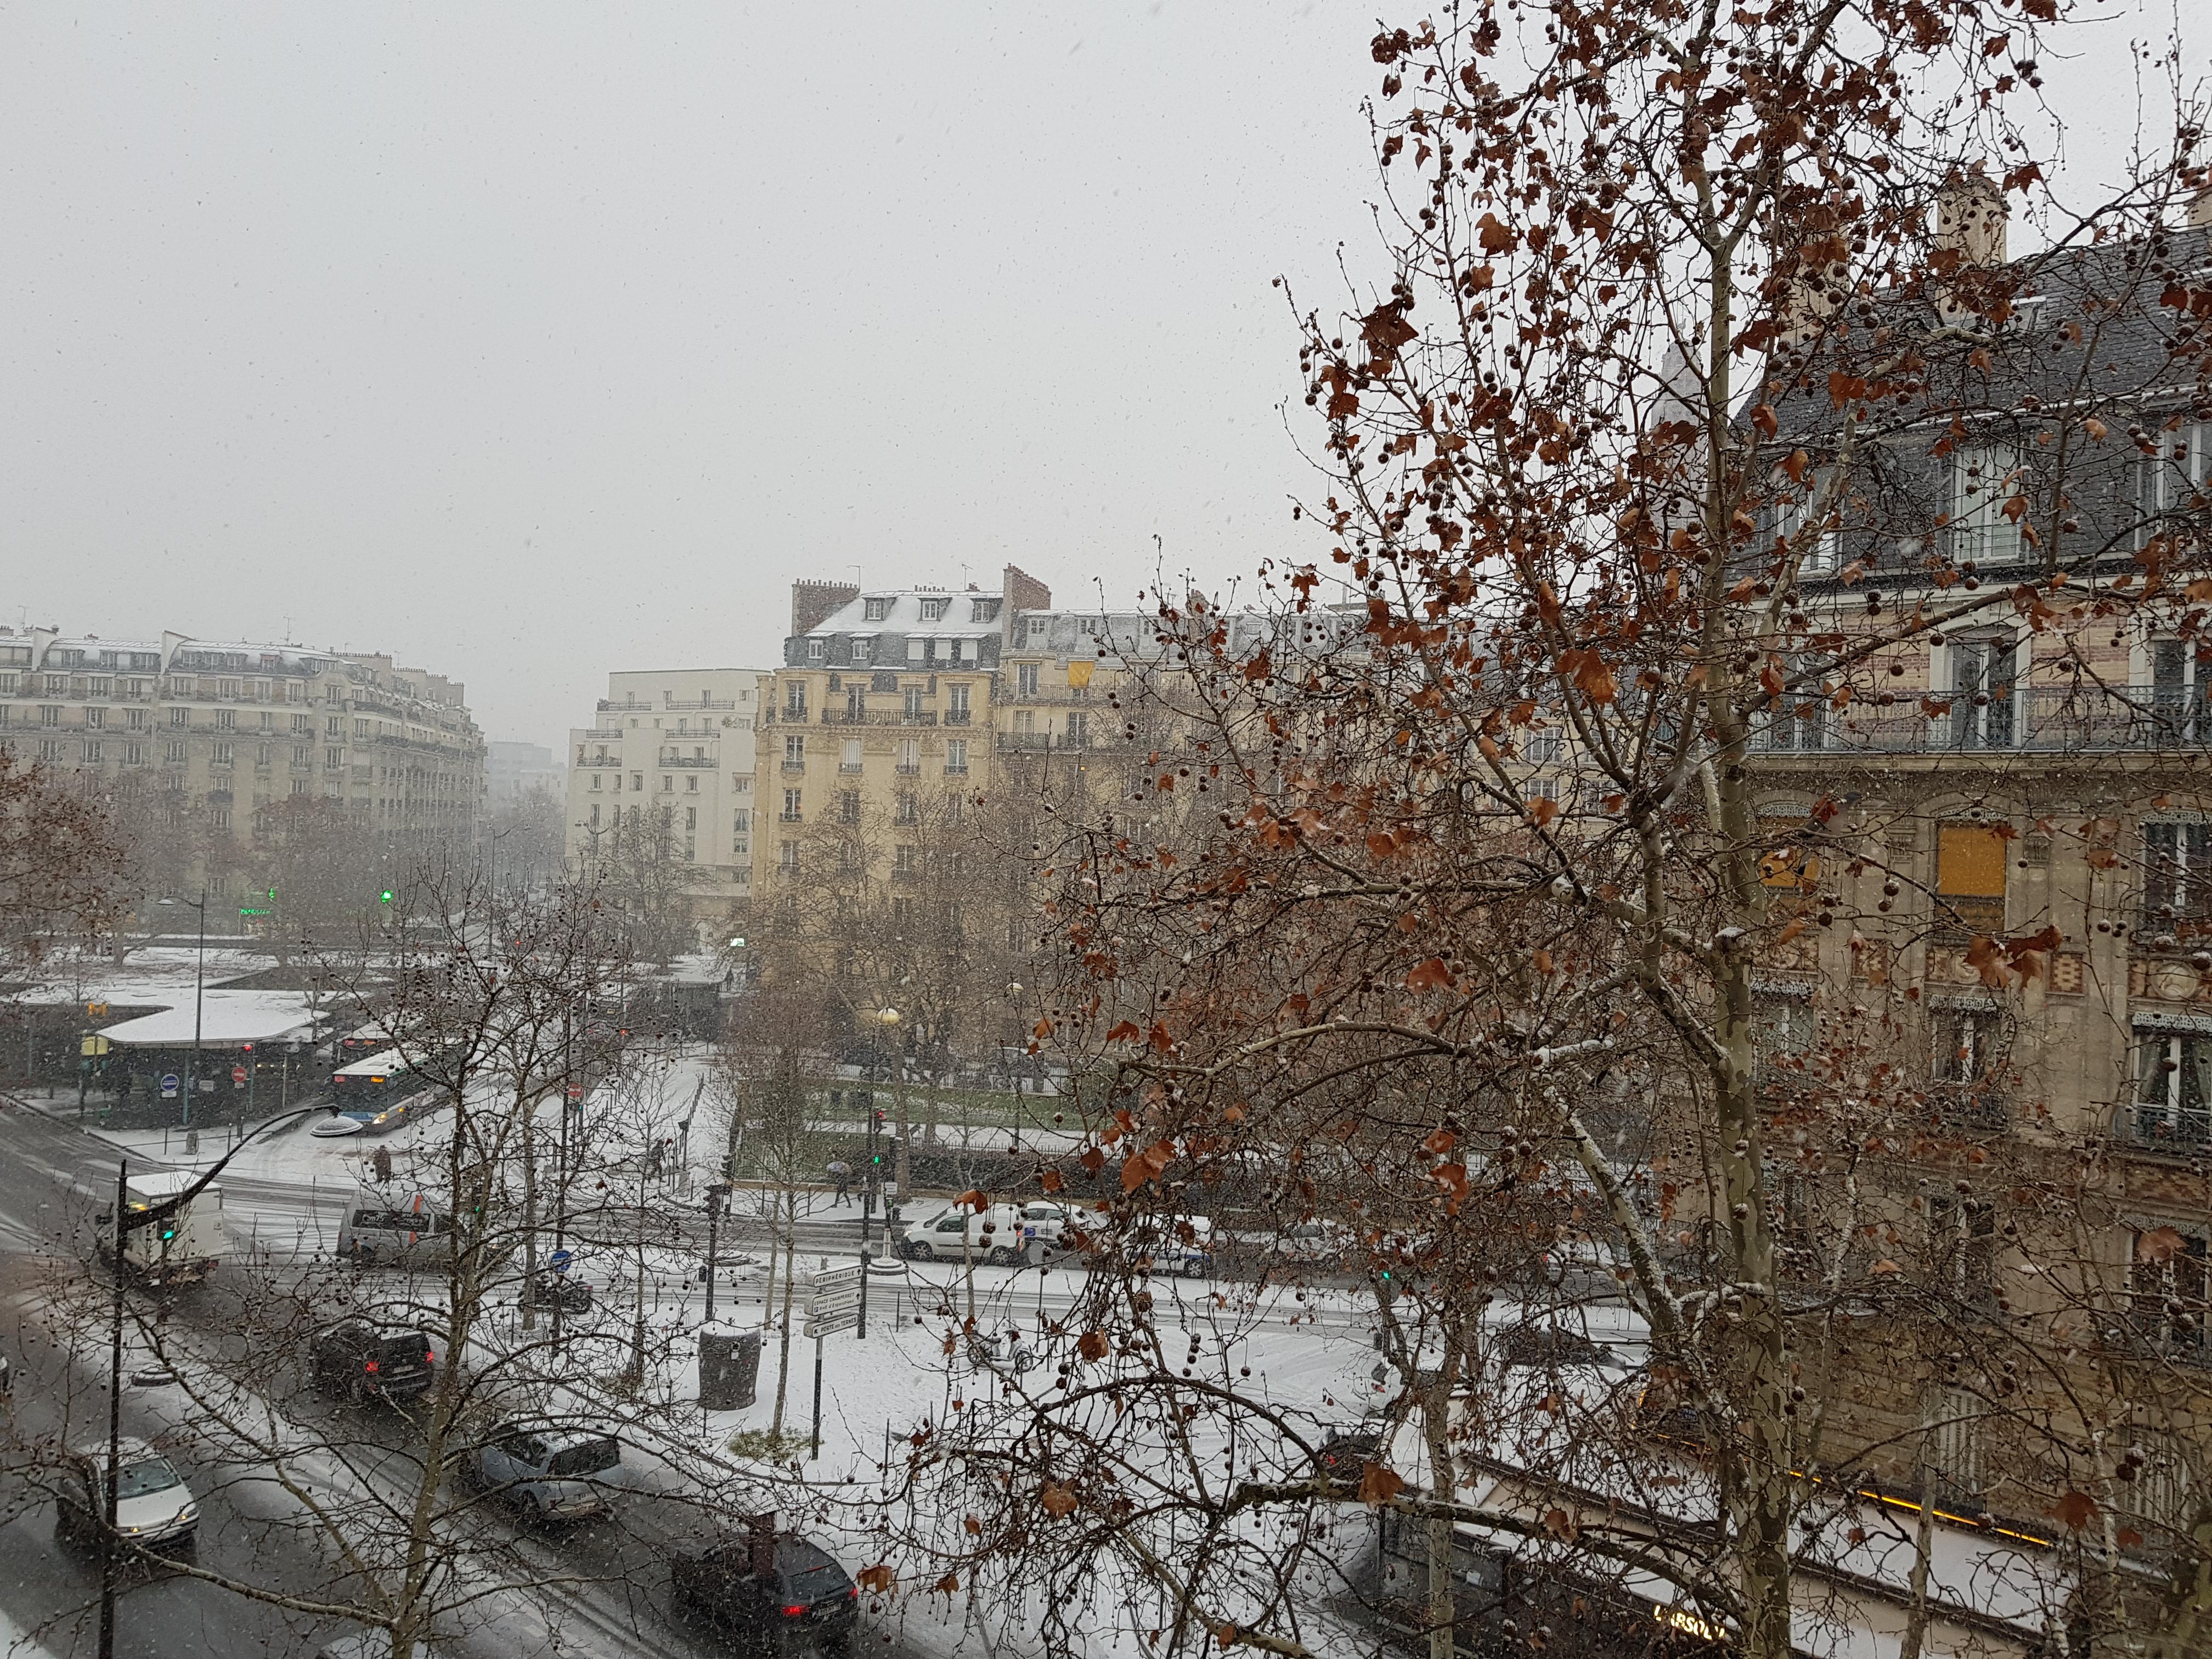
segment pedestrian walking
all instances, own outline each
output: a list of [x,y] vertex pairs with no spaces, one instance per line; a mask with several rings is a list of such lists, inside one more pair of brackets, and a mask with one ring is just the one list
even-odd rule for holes
[[836,1199],[838,1203],[849,1202],[850,1167],[842,1160],[837,1159],[829,1163],[828,1170],[836,1185]]

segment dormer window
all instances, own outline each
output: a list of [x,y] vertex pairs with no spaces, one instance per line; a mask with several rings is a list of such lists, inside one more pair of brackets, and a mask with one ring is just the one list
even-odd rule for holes
[[890,617],[892,602],[890,597],[870,597],[864,599],[864,620],[876,622],[885,620]]
[[976,599],[971,601],[970,622],[974,623],[989,623],[996,621],[1002,601],[999,597]]
[[1953,457],[1948,531],[1949,553],[1954,562],[2005,563],[2017,560],[2021,547],[2021,509],[2007,506],[2014,496],[2026,494],[2026,480],[2016,453],[2002,446],[1978,446],[1956,449]]
[[947,613],[950,602],[949,598],[925,598],[920,602],[921,619],[926,622],[942,621]]

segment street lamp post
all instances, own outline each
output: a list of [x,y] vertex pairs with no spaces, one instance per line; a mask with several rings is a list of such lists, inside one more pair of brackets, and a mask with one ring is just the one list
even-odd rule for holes
[[156,902],[158,905],[171,906],[180,903],[194,907],[198,914],[195,987],[195,1025],[186,1079],[182,1127],[191,1128],[195,1092],[198,1089],[198,1070],[202,1043],[204,1000],[204,982],[208,891],[204,884],[198,901],[163,898]]
[[[910,1136],[908,1117],[902,1053],[895,1042],[896,1031],[902,1017],[896,1008],[885,1007],[878,1013],[878,1021],[895,1038],[890,1058],[898,1121],[897,1205],[902,1206],[910,1189]],[[888,1203],[885,1210],[887,1226],[895,1209]]]

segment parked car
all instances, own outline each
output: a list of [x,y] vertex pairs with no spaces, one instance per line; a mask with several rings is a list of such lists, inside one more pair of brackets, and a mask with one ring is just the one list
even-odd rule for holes
[[356,1405],[374,1398],[392,1401],[413,1398],[428,1391],[434,1375],[434,1349],[432,1336],[412,1324],[370,1317],[349,1319],[314,1335],[310,1341],[310,1368],[313,1385],[319,1394],[341,1397]]
[[1532,1255],[1523,1265],[1519,1276],[1526,1285],[1555,1291],[1558,1300],[1571,1303],[1626,1301],[1629,1295],[1613,1252],[1603,1244],[1589,1241],[1572,1241],[1557,1243]]
[[[115,1535],[131,1544],[189,1548],[195,1535],[200,1512],[188,1485],[168,1461],[142,1438],[126,1437],[118,1442]],[[107,1455],[105,1445],[70,1452],[66,1457],[57,1493],[57,1535],[70,1543],[96,1544],[106,1531]]]
[[1367,1465],[1383,1460],[1384,1436],[1379,1430],[1364,1428],[1332,1433],[1314,1455],[1312,1473],[1334,1481],[1359,1481]]
[[552,1309],[557,1305],[564,1313],[587,1313],[593,1305],[593,1292],[588,1281],[571,1274],[555,1273],[550,1268],[541,1268],[526,1285],[521,1299],[524,1305],[537,1309]]
[[1213,1223],[1206,1216],[1150,1218],[1140,1223],[1130,1236],[1127,1248],[1132,1256],[1149,1257],[1154,1272],[1175,1276],[1203,1276],[1210,1274],[1214,1267]]
[[[911,1260],[973,1260],[994,1265],[1011,1266],[1023,1261],[1026,1227],[1035,1227],[1048,1248],[1056,1243],[1069,1218],[1060,1206],[996,1204],[978,1212],[962,1206],[948,1206],[921,1223],[902,1226],[898,1236],[902,1254]],[[1026,1220],[1024,1212],[1033,1208],[1040,1213]]]
[[672,1564],[672,1595],[678,1611],[711,1622],[752,1651],[786,1654],[809,1648],[834,1656],[852,1653],[858,1624],[858,1587],[827,1552],[793,1533],[777,1533],[773,1537],[720,1544],[695,1553],[678,1553]]
[[578,1520],[602,1514],[610,1507],[610,1493],[601,1477],[620,1466],[620,1444],[614,1437],[579,1426],[528,1422],[503,1424],[464,1455],[463,1475],[476,1488],[514,1504],[532,1521],[543,1523]]
[[1018,1235],[1024,1249],[1032,1242],[1042,1243],[1049,1252],[1060,1249],[1063,1235],[1074,1218],[1065,1206],[1050,1200],[1031,1200],[1017,1206]]
[[1500,1346],[1503,1364],[1509,1367],[1618,1369],[1620,1363],[1607,1345],[1594,1341],[1580,1333],[1554,1326],[1523,1324],[1509,1328]]
[[1291,1224],[1269,1237],[1265,1247],[1266,1256],[1275,1265],[1340,1265],[1354,1241],[1352,1233],[1341,1225],[1324,1221],[1315,1220]]

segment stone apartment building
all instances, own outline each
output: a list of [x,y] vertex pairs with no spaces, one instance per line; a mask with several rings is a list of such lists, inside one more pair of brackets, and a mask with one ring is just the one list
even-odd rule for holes
[[[117,796],[153,796],[173,824],[187,824],[244,850],[252,844],[258,812],[300,796],[342,805],[357,825],[409,844],[469,847],[483,796],[484,745],[459,683],[384,654],[202,640],[169,630],[154,639],[108,640],[43,629],[0,631],[0,743],[64,772],[98,776]],[[212,856],[207,877],[217,890],[228,877]]]
[[741,923],[753,891],[756,725],[773,678],[753,669],[624,670],[611,673],[590,726],[569,731],[565,838],[569,868],[579,874],[604,873],[618,845],[617,830],[665,815],[666,854],[678,867],[679,887],[699,923]]
[[[792,629],[757,734],[763,833],[756,841],[756,889],[765,896],[799,855],[807,826],[830,817],[894,823],[915,818],[921,800],[950,793],[972,799],[997,792],[1013,809],[1043,794],[1125,798],[1139,782],[1163,716],[1159,704],[1128,696],[1136,676],[1174,702],[1179,672],[1161,659],[1158,619],[1147,611],[1054,607],[1046,586],[1010,564],[997,592],[922,587],[866,589],[850,584],[799,580],[793,585]],[[1248,612],[1231,619],[1231,654],[1265,643],[1295,650],[1272,619]],[[1333,621],[1318,616],[1301,624],[1310,635]]]
[[[1809,927],[1768,957],[1759,975],[1770,1097],[1788,1115],[1794,1062],[1875,1006],[1894,1014],[1926,1109],[1909,1155],[1887,1171],[1899,1225],[1958,1235],[1950,1272],[1990,1332],[2045,1330],[2069,1397],[2049,1419],[2087,1444],[2108,1432],[2140,1459],[2117,1492],[2123,1543],[2155,1550],[2188,1524],[2212,1470],[2212,678],[2185,605],[2090,613],[2097,592],[2124,595],[2167,556],[2200,568],[2212,488],[2212,406],[2163,362],[2194,326],[2160,300],[2174,272],[2205,270],[2212,234],[2193,223],[2154,244],[2112,245],[2047,266],[2015,307],[1978,409],[1939,433],[1905,422],[1829,484],[1839,427],[1825,389],[1780,401],[1776,458],[1802,448],[1796,484],[1779,475],[1767,529],[1803,549],[1796,604],[1806,649],[1781,665],[1796,680],[1752,738],[1770,830],[1803,825],[1819,886],[1864,921],[1853,928]],[[1940,1420],[1935,1472],[1954,1507],[2017,1514],[2037,1481],[2087,1480],[2052,1466],[2049,1441],[2008,1467],[2003,1437],[2027,1417],[1996,1380],[1964,1371],[1916,1387],[1880,1337],[1837,1425],[1887,1478],[1908,1486],[1917,1423]],[[1823,673],[1866,620],[2041,577],[2065,570],[2085,608],[2035,628],[2027,597],[1882,651],[1868,672]],[[1835,1176],[1790,1176],[1784,1237],[1817,1224]],[[1982,970],[1991,941],[2039,941],[2038,973],[1999,988]],[[2002,216],[1967,259],[2003,267]],[[2075,1256],[2079,1279],[2035,1265]],[[1976,1340],[1964,1328],[1940,1334],[1964,1351]]]
[[1126,751],[1121,716],[1109,703],[1110,687],[1127,673],[1122,663],[1152,636],[1141,616],[1054,611],[1045,585],[1008,565],[998,592],[925,587],[867,589],[845,583],[794,582],[791,632],[757,738],[764,832],[758,840],[757,881],[764,894],[797,860],[807,824],[833,818],[896,823],[915,820],[923,798],[985,796],[1001,782],[1042,789],[1049,775],[1064,789],[1090,776],[1106,757]]

